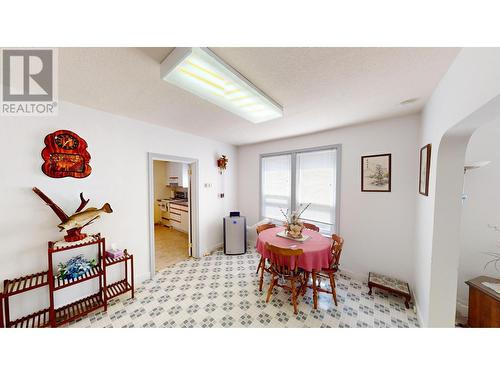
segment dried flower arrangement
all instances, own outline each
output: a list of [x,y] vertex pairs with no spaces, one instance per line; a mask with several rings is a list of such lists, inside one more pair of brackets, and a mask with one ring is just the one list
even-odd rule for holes
[[286,219],[285,226],[287,235],[294,238],[302,238],[302,232],[304,228],[304,224],[300,219],[301,215],[308,209],[311,204],[311,202],[304,206],[302,203],[297,209],[289,213],[289,211],[287,208],[285,212],[281,207],[280,211]]

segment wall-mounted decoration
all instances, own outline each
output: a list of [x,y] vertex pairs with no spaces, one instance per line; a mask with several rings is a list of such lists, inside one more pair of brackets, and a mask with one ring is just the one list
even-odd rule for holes
[[378,155],[369,155],[361,157],[361,191],[366,192],[391,192],[391,154],[380,154]]
[[221,191],[218,195],[219,198],[224,198],[225,194],[224,193],[224,177],[222,176],[224,171],[226,170],[228,162],[228,158],[224,155],[223,155],[217,159],[217,166],[221,175]]
[[44,161],[42,166],[42,170],[48,177],[59,178],[65,177],[84,178],[91,174],[91,169],[89,162],[91,157],[87,150],[87,145],[86,141],[73,132],[66,130],[59,130],[46,136],[44,142],[46,147],[43,149],[41,154]]
[[100,218],[101,213],[112,213],[113,211],[109,203],[105,203],[100,209],[94,208],[87,208],[86,210],[82,211],[89,201],[84,199],[83,193],[80,193],[80,198],[81,202],[75,213],[69,216],[56,204],[52,200],[36,187],[32,189],[54,212],[62,222],[58,225],[59,231],[67,230],[67,235],[63,238],[68,242],[73,242],[82,240],[86,238],[87,234],[80,232],[83,228]]
[[227,157],[224,155],[223,155],[218,159],[217,160],[217,166],[219,169],[220,174],[221,174],[225,171],[227,167],[228,161]]
[[430,173],[431,153],[431,143],[421,148],[420,153],[420,158],[419,181],[419,193],[423,195],[428,196],[429,190],[429,177]]

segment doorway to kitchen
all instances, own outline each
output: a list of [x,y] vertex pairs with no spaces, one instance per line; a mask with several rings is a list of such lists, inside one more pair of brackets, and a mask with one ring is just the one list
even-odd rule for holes
[[149,154],[149,179],[150,187],[149,191],[150,211],[150,264],[151,276],[171,265],[187,259],[192,256],[197,256],[197,200],[196,187],[197,164],[196,160],[165,155]]

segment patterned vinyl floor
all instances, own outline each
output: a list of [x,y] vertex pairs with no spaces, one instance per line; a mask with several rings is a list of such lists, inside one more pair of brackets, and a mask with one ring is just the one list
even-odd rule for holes
[[368,289],[366,284],[341,273],[337,275],[338,307],[334,305],[330,295],[320,294],[318,310],[312,309],[312,291],[308,288],[306,295],[299,300],[299,314],[294,316],[289,294],[280,288],[276,288],[270,302],[266,305],[265,298],[268,282],[267,275],[263,292],[258,292],[258,277],[255,273],[260,255],[250,248],[246,255],[226,256],[221,251],[200,259],[190,259],[170,266],[157,274],[155,280],[148,280],[137,288],[135,298],[130,300],[129,293],[111,301],[107,312],[97,312],[72,323],[69,327],[181,327],[185,328],[200,327],[204,328],[213,327],[418,327],[418,321],[412,309],[406,309],[401,298],[374,289],[373,295],[367,295]]

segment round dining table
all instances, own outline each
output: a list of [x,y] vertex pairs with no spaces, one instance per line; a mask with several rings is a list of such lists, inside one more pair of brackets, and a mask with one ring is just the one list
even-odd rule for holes
[[298,256],[298,266],[305,271],[311,272],[319,271],[324,268],[328,268],[332,259],[331,247],[332,239],[324,236],[318,232],[308,229],[304,229],[302,233],[310,237],[303,242],[278,236],[277,234],[284,231],[285,227],[276,227],[262,231],[258,236],[256,246],[257,252],[261,254],[264,258],[269,259],[270,255],[265,246],[266,242],[275,246],[283,248],[299,249],[303,249],[303,254]]
[[318,232],[305,228],[302,233],[309,237],[304,242],[278,236],[278,233],[285,231],[285,227],[275,227],[260,232],[257,239],[256,248],[258,253],[262,255],[265,259],[269,259],[270,255],[265,246],[266,242],[275,246],[283,248],[298,249],[302,249],[303,253],[298,256],[298,267],[311,274],[312,279],[313,299],[313,304],[315,310],[317,307],[318,296],[317,287],[317,273],[324,268],[329,268],[332,258],[331,246],[332,244],[332,239],[324,236]]

